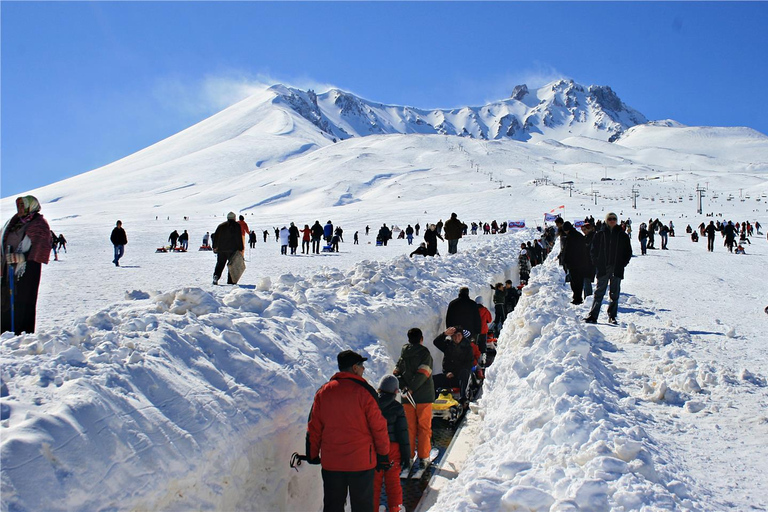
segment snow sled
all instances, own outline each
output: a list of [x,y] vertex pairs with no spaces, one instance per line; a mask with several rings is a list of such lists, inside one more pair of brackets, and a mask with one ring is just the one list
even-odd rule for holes
[[452,389],[440,389],[438,392],[438,397],[432,405],[432,412],[433,418],[437,418],[442,419],[448,422],[452,425],[455,425],[461,417],[463,412],[463,408],[461,404],[454,395],[454,389],[458,396],[459,392],[458,388]]
[[199,247],[199,251],[211,251],[213,250],[211,246],[209,245],[202,245]]
[[322,252],[333,252],[332,246],[331,245],[327,245],[322,248]]
[[175,252],[187,252],[187,249],[185,249],[181,247],[177,247],[172,250]]
[[156,253],[167,253],[168,251],[169,250],[165,247],[160,247],[156,249]]

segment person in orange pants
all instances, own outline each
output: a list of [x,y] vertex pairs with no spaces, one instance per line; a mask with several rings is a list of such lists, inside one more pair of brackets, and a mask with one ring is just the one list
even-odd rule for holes
[[379,404],[382,414],[386,420],[390,442],[389,460],[391,464],[390,468],[383,472],[376,472],[374,476],[374,506],[373,510],[377,511],[379,507],[381,491],[383,481],[386,486],[387,504],[390,512],[399,512],[403,501],[400,480],[400,474],[402,470],[410,466],[410,459],[409,430],[403,407],[396,399],[399,388],[398,378],[393,375],[385,375],[380,381],[378,390],[379,396]]
[[431,446],[431,440],[432,404],[435,399],[435,389],[432,374],[433,361],[430,352],[423,344],[423,335],[421,329],[413,328],[408,331],[408,343],[404,345],[394,373],[400,381],[400,387],[405,397],[403,404],[409,429],[410,453],[412,459],[417,450],[421,465],[428,461]]

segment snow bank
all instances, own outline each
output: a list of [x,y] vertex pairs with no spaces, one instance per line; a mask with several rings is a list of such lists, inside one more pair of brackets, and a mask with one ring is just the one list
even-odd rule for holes
[[286,274],[252,287],[217,287],[211,292],[191,286],[161,293],[134,290],[126,293],[126,300],[63,327],[36,334],[0,337],[0,362],[2,366],[2,486],[4,510],[124,510],[129,509],[318,510],[322,491],[319,468],[302,466],[300,475],[287,467],[290,453],[303,450],[306,417],[315,390],[336,371],[336,354],[347,347],[369,354],[368,377],[372,382],[391,369],[410,327],[420,326],[428,338],[442,328],[445,308],[462,284],[490,299],[489,283],[512,277],[519,243],[532,237],[527,231],[513,235],[490,237],[486,244],[449,257],[411,260],[404,256],[385,262],[362,261],[347,271],[326,268],[307,279]]
[[499,341],[499,355],[487,373],[484,396],[478,405],[485,422],[477,446],[454,483],[443,490],[432,510],[589,511],[613,510],[694,510],[701,507],[689,497],[690,483],[667,451],[646,434],[641,426],[649,420],[636,408],[635,401],[622,392],[601,355],[601,350],[613,349],[597,328],[583,324],[568,303],[569,294],[562,285],[562,274],[553,257],[535,269],[516,311],[506,322]]

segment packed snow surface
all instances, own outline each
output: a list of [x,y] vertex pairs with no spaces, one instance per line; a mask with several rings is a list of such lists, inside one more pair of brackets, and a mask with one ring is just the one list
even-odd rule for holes
[[[461,285],[490,304],[490,283],[517,276],[517,251],[550,211],[572,220],[613,211],[634,222],[633,248],[638,255],[637,227],[653,217],[676,226],[669,250],[632,258],[623,283],[618,326],[581,324],[589,303],[574,307],[553,258],[535,270],[518,309],[503,327],[498,358],[489,371],[480,408],[484,427],[460,476],[442,491],[434,510],[739,510],[768,508],[765,475],[768,471],[768,361],[763,342],[768,331],[765,228],[740,257],[726,253],[718,237],[714,254],[685,235],[685,227],[714,219],[768,223],[768,137],[745,128],[686,127],[670,121],[633,126],[626,118],[616,143],[561,124],[526,141],[434,134],[396,120],[443,115],[453,123],[496,118],[501,106],[441,113],[333,99],[332,92],[315,98],[330,127],[354,127],[340,110],[368,109],[394,126],[391,131],[336,140],[286,99],[296,92],[268,90],[153,146],[103,168],[34,191],[53,230],[66,236],[69,251],[43,268],[36,334],[0,336],[2,510],[318,510],[322,492],[319,468],[302,466],[298,473],[287,468],[291,452],[303,452],[305,424],[314,391],[334,373],[336,353],[349,347],[369,355],[366,375],[373,383],[392,368],[409,327],[419,326],[429,341],[442,329],[445,309]],[[463,222],[525,220],[528,228],[514,234],[463,237],[458,255],[427,259],[411,259],[404,239],[377,248],[373,239],[382,223],[398,227],[447,220],[454,211]],[[247,270],[239,286],[211,286],[214,256],[196,250],[205,231],[213,232],[229,210],[241,213],[259,236],[255,249],[246,249]],[[339,254],[280,256],[273,228],[329,221],[345,229]],[[616,104],[608,90],[587,92],[565,82],[557,91],[519,92],[503,107],[528,112],[543,100],[548,106],[590,93],[604,105]],[[113,267],[109,233],[119,217],[130,240],[120,268]],[[190,253],[155,253],[173,229],[190,231]],[[0,202],[4,222],[13,212],[13,197]],[[697,214],[697,187],[704,190],[703,210],[718,217]]]

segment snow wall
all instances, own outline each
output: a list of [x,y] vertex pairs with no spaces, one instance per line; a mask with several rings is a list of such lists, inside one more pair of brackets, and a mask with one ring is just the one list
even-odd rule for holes
[[[690,497],[691,482],[666,448],[648,436],[641,425],[653,420],[638,410],[635,398],[626,395],[619,387],[602,353],[616,350],[595,327],[583,323],[577,310],[570,306],[571,293],[555,257],[550,257],[543,265],[536,267],[515,311],[506,321],[498,342],[498,356],[486,373],[483,396],[477,406],[483,418],[482,431],[475,447],[456,479],[442,490],[432,511],[617,511],[702,510],[701,506]],[[602,315],[604,321],[607,296]]]
[[[482,295],[490,305],[490,283],[516,277],[516,257],[520,243],[534,237],[530,230],[509,235],[489,237],[486,244],[444,258],[398,258],[385,262],[362,261],[346,272],[329,268],[308,277],[285,274],[271,282],[264,278],[257,286],[217,287],[211,292],[193,286],[163,293],[138,290],[126,293],[125,301],[47,332],[18,336],[7,333],[0,338],[0,362],[2,366],[1,474],[2,509],[10,511],[40,510],[95,511],[132,510],[319,510],[323,499],[319,467],[303,465],[298,473],[288,467],[291,452],[303,452],[307,414],[315,391],[336,371],[336,354],[347,347],[369,355],[366,376],[373,383],[393,368],[410,327],[420,326],[440,368],[441,356],[428,341],[443,329],[444,311],[461,286],[470,286],[472,296]],[[497,374],[493,394],[501,391]],[[514,344],[507,335],[505,349]]]

